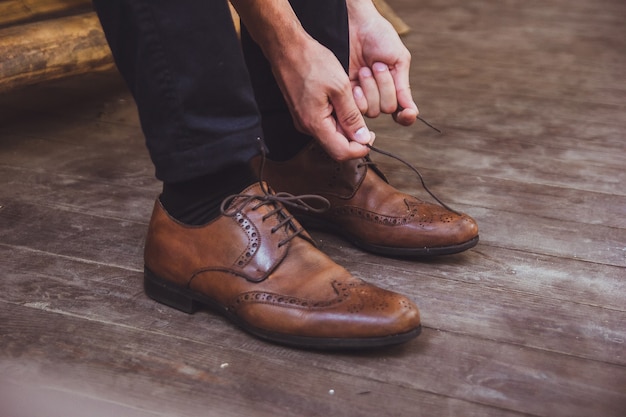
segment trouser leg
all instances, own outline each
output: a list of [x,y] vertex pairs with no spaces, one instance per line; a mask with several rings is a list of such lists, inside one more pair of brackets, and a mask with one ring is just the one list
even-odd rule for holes
[[[273,76],[269,62],[265,58],[260,48],[251,38],[244,25],[242,28],[242,45],[246,62],[250,71],[251,79],[259,109],[261,113],[264,138],[270,152],[269,156],[273,159],[287,159],[294,155],[311,140],[311,137],[300,132],[295,128],[287,106],[280,90]],[[309,34],[334,53],[347,71],[349,63],[349,43],[348,20],[345,0],[289,0],[296,14]]]
[[93,0],[118,67],[136,101],[147,146],[156,169],[156,176],[165,182],[174,183],[221,171],[233,165],[245,163],[259,151],[257,138],[261,136],[260,118],[249,77],[234,28],[226,0]]

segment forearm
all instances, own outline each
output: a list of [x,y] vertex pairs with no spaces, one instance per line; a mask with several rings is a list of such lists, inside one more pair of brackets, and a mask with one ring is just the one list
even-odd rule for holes
[[307,42],[311,42],[312,38],[307,34],[287,0],[230,0],[253,39],[257,42],[270,62],[276,63],[299,51]]

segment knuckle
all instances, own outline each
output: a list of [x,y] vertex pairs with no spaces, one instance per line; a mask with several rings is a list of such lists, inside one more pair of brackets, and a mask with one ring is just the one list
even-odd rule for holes
[[366,114],[367,117],[374,118],[378,117],[380,115],[380,111],[377,109],[368,109],[368,110]]
[[350,126],[360,123],[361,119],[361,114],[359,110],[358,109],[354,109],[342,114],[341,118],[342,124],[344,124]]
[[381,111],[385,113],[392,113],[396,111],[398,107],[397,103],[398,102],[394,100],[393,102],[391,101],[388,102],[381,105]]

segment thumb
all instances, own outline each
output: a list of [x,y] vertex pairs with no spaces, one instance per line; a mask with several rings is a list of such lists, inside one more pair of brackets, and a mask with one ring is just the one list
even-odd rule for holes
[[348,139],[355,141],[363,145],[369,144],[373,139],[373,133],[369,130],[361,113],[355,102],[352,92],[350,90],[345,94],[339,94],[334,97],[331,97],[331,101],[339,127]]

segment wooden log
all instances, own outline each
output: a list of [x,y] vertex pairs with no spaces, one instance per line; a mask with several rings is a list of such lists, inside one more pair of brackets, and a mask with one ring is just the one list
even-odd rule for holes
[[52,14],[59,14],[76,10],[80,8],[90,7],[91,2],[88,0],[0,0],[0,26],[14,24],[39,18]]
[[75,75],[110,66],[113,62],[110,51],[95,13],[91,12],[85,14],[5,28],[0,33],[0,92],[20,86],[70,75]]

